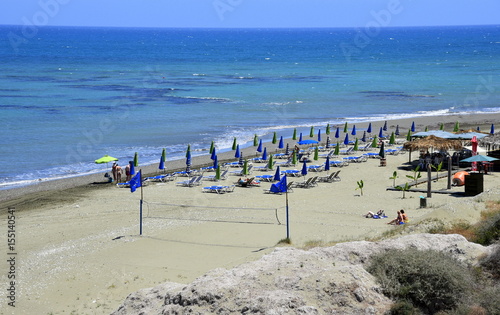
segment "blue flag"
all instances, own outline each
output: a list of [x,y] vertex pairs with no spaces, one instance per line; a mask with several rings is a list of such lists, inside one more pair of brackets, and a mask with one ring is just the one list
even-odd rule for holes
[[130,189],[132,193],[136,191],[137,188],[142,186],[141,177],[141,170],[133,177],[132,178],[129,183],[130,185]]
[[283,193],[287,192],[287,178],[285,174],[280,181],[274,184],[272,184],[270,190],[274,193]]

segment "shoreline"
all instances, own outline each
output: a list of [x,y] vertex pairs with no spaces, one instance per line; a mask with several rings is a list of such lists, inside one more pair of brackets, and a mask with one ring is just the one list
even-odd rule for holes
[[[263,181],[259,187],[237,187],[233,192],[225,194],[203,193],[201,187],[213,184],[205,180],[201,186],[188,188],[176,184],[182,177],[172,182],[151,183],[144,188],[143,234],[139,236],[140,193],[131,193],[129,189],[119,189],[113,184],[87,184],[77,185],[78,181],[56,183],[61,189],[30,191],[2,204],[6,207],[13,206],[16,210],[16,246],[18,263],[16,267],[16,310],[26,313],[81,314],[112,313],[130,293],[166,282],[187,284],[212,270],[220,268],[230,269],[243,263],[256,260],[273,251],[286,236],[289,228],[293,247],[319,246],[333,242],[372,239],[396,228],[386,223],[393,219],[397,210],[405,209],[411,222],[403,228],[409,233],[422,231],[439,221],[446,222],[456,221],[476,223],[488,200],[500,200],[500,173],[493,172],[484,177],[484,193],[474,197],[464,197],[464,187],[452,187],[453,194],[435,194],[427,200],[427,208],[420,208],[420,192],[407,192],[404,199],[400,191],[386,190],[393,185],[392,177],[394,170],[398,172],[397,186],[408,181],[406,175],[412,173],[407,168],[408,154],[387,155],[386,167],[381,167],[378,158],[332,170],[340,172],[341,182],[322,183],[311,189],[295,188],[289,195],[289,227],[286,219],[285,195],[264,194],[271,184]],[[409,119],[394,121],[387,125],[400,124],[401,130],[408,130],[413,120],[418,124],[437,124],[444,120]],[[460,119],[463,125],[468,121],[473,127],[480,121],[482,127],[491,124],[482,116]],[[378,220],[364,217],[368,211],[375,212],[384,209],[389,218]],[[208,155],[193,158],[193,165],[212,164]],[[168,171],[185,168],[184,160],[170,161]],[[446,179],[432,182],[433,189],[439,190],[446,186]],[[219,160],[236,160],[230,151],[220,155]],[[233,185],[238,176],[230,175],[221,185]],[[242,150],[247,158],[255,155],[254,146]],[[7,252],[7,240],[0,241],[0,250]],[[357,188],[359,179],[364,181],[363,195]],[[310,172],[306,177],[327,175],[326,171],[319,173]],[[303,182],[306,178],[291,177],[289,181]],[[454,125],[456,117],[448,117],[449,126]],[[268,142],[267,149],[271,154],[275,148]],[[0,221],[7,227],[7,214]],[[275,173],[255,171],[252,175]],[[151,172],[157,172],[156,165],[151,165]],[[6,274],[1,274],[0,279],[7,281]],[[323,158],[310,164],[324,163]],[[5,296],[0,296],[0,303],[4,302]],[[364,128],[362,124],[356,124],[356,128]],[[499,114],[490,119],[498,119]]]
[[[104,178],[104,173],[112,171],[109,170],[93,174],[77,176],[66,178],[41,181],[41,182],[28,185],[0,190],[0,201],[6,204],[5,208],[19,199],[29,198],[29,195],[33,195],[36,199],[39,193],[64,190],[86,186],[95,186],[95,190],[103,187],[101,186],[115,186],[113,185],[106,185]],[[388,126],[388,132],[394,131],[396,125],[399,125],[400,131],[400,137],[404,137],[413,122],[415,122],[416,130],[423,131],[427,125],[430,129],[438,129],[441,122],[445,124],[445,130],[449,131],[452,130],[456,121],[460,122],[460,127],[465,126],[469,126],[474,129],[479,125],[482,131],[489,130],[490,125],[500,121],[500,113],[492,113],[484,114],[480,114],[428,116],[387,120]],[[194,169],[212,164],[208,152],[203,155],[192,157],[192,168]],[[185,169],[185,163],[183,159],[175,160],[167,160],[165,164],[166,172],[168,173]],[[359,131],[367,128],[370,122],[373,128],[372,134],[377,135],[379,128],[383,126],[385,120],[364,122],[354,124]],[[136,169],[143,169],[144,176],[148,176],[160,174],[156,164],[150,164],[146,165],[141,165]],[[218,153],[219,163],[235,160],[233,150]],[[244,147],[241,151],[247,157],[254,157],[256,152],[254,146]],[[336,126],[339,126],[342,133],[343,124],[339,125],[331,125],[331,132],[330,137],[332,140]],[[285,143],[289,143],[292,147],[296,143],[292,139],[284,136]],[[322,142],[326,142],[326,135],[322,126]],[[263,142],[269,147],[278,146],[270,142]],[[350,129],[354,125],[348,122]],[[310,135],[303,135],[307,140]],[[274,150],[268,150],[268,152],[274,152]],[[318,126],[314,126],[316,131]],[[91,187],[86,188],[91,191]],[[342,135],[340,140],[343,141]]]

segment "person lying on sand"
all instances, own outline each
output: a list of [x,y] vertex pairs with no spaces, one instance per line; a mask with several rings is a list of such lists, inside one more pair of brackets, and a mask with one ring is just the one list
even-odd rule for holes
[[373,218],[375,216],[380,217],[378,218],[385,216],[384,210],[379,210],[376,214],[370,211],[364,216],[367,218]]

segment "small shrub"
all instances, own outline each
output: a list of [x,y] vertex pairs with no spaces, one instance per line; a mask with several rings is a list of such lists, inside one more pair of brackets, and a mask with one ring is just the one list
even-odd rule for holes
[[491,275],[493,279],[500,280],[500,244],[499,244],[494,247],[492,254],[486,257],[480,262],[483,269]]
[[399,301],[392,305],[392,306],[389,312],[387,313],[390,315],[418,315],[422,314],[418,308],[414,307],[412,303],[408,301]]
[[485,245],[489,245],[500,239],[500,212],[487,216],[483,221],[482,221],[477,225],[476,232],[476,238],[474,241],[480,244]]
[[411,301],[414,305],[426,313],[434,313],[439,311],[452,309],[458,305],[466,294],[474,285],[473,279],[468,269],[450,256],[441,252],[429,250],[421,251],[414,249],[406,249],[404,250],[390,250],[373,257],[368,269],[379,281],[386,295],[397,300]]

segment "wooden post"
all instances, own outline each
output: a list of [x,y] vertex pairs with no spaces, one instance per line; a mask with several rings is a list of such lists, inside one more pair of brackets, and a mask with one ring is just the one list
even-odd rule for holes
[[428,198],[432,197],[431,190],[432,179],[432,175],[431,164],[429,163],[427,163],[427,171],[428,175],[427,188],[427,196]]
[[448,156],[448,174],[447,189],[451,189],[451,184],[452,180],[451,176],[452,170],[452,157],[450,156]]

